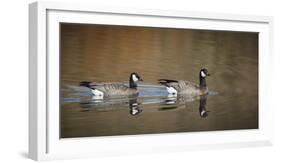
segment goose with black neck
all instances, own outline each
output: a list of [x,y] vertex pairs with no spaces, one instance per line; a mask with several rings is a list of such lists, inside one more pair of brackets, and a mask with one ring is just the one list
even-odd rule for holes
[[160,84],[165,86],[169,95],[175,96],[180,95],[190,95],[195,96],[208,94],[208,89],[206,79],[206,78],[211,75],[209,74],[207,69],[206,68],[202,68],[199,72],[199,85],[196,84],[192,82],[183,80],[179,80],[163,79],[159,79],[159,82]]
[[102,97],[117,96],[117,95],[121,96],[138,95],[139,92],[137,88],[137,84],[139,81],[143,81],[142,79],[137,73],[133,72],[134,73],[131,73],[129,80],[129,86],[123,83],[101,83],[84,81],[80,82],[80,86],[84,86],[90,88],[93,95],[94,96],[98,96],[104,98]]

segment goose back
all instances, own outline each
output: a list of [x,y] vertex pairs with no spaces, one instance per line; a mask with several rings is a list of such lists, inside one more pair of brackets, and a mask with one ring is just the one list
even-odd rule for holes
[[178,95],[179,94],[183,94],[196,95],[204,94],[203,93],[200,89],[200,87],[196,84],[189,81],[177,80],[160,79],[160,81],[159,79],[160,84],[165,85],[167,87],[172,87],[176,90],[177,90]]
[[95,83],[93,82],[89,84],[89,88],[94,89],[96,89],[103,92],[105,96],[118,95],[128,95],[137,94],[139,90],[130,88],[129,87],[121,83]]

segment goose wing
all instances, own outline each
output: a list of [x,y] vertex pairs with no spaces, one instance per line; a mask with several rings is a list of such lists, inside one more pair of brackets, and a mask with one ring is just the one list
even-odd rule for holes
[[199,88],[196,84],[189,81],[177,80],[163,79],[159,79],[159,83],[168,87],[172,87],[179,91],[191,90],[195,90]]
[[135,93],[136,90],[133,90],[131,89],[126,85],[122,83],[104,83],[90,82],[86,83],[81,82],[80,85],[85,86],[92,89],[96,89],[103,92],[107,95],[126,95],[130,94]]
[[172,87],[176,89],[176,90],[180,90],[180,85],[179,81],[175,80],[165,79],[159,79],[159,81],[158,79],[159,83],[163,85],[168,87]]
[[181,81],[180,84],[182,89],[193,90],[199,89],[199,86],[196,84],[192,82],[188,81]]

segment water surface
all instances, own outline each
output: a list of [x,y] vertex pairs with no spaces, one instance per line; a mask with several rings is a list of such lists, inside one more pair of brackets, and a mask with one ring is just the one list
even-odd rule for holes
[[[61,31],[61,109],[61,138],[76,137],[101,136],[143,134],[202,131],[245,129],[253,129],[258,128],[258,33],[195,30],[189,29],[175,29],[97,25],[61,24]],[[136,71],[145,81],[139,85],[140,93],[138,97],[116,97],[103,99],[95,98],[91,95],[90,89],[78,86],[80,81],[110,82],[121,82],[128,85],[129,74]],[[189,97],[169,97],[164,87],[158,85],[156,80],[162,78],[186,80],[199,83],[199,70],[203,67],[207,68],[211,75],[206,81],[210,91],[209,96]]]

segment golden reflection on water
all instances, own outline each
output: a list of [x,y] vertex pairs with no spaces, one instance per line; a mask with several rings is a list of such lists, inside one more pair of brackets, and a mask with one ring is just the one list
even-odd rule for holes
[[130,72],[138,72],[144,80],[145,84],[157,84],[157,79],[163,78],[188,80],[197,83],[199,79],[199,70],[205,66],[212,75],[207,80],[209,89],[218,93],[218,95],[209,97],[206,107],[210,112],[207,118],[199,117],[199,100],[192,101],[185,105],[178,106],[174,109],[163,109],[157,104],[143,105],[141,114],[134,116],[129,115],[128,100],[125,105],[112,105],[105,107],[103,111],[98,110],[98,106],[91,106],[86,112],[80,102],[61,103],[61,137],[68,137],[99,136],[112,135],[140,134],[216,130],[243,129],[258,128],[258,33],[240,32],[210,31],[199,30],[119,26],[70,24],[61,24],[61,85],[62,99],[69,96],[64,88],[71,85],[78,86],[80,81],[119,82],[128,82]]

